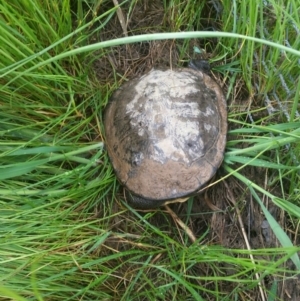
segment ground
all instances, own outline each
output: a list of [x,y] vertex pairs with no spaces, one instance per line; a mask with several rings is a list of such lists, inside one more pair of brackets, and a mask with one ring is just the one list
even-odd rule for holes
[[[152,216],[149,221],[161,229],[168,231],[170,222],[177,223],[177,219],[185,221],[189,229],[183,231],[191,231],[191,239],[196,239],[204,235],[205,239],[202,243],[218,245],[233,249],[247,249],[247,240],[251,249],[272,248],[279,246],[257,202],[252,199],[249,189],[232,177],[227,177],[221,166],[215,177],[207,189],[197,196],[185,203],[173,204],[167,209],[163,207]],[[182,41],[165,40],[125,45],[114,48],[101,54],[101,58],[95,62],[95,71],[100,81],[106,84],[110,82],[113,86],[116,77],[120,85],[126,79],[130,79],[144,73],[157,66],[171,67],[186,65],[191,58],[203,58],[208,59],[214,56],[214,52],[197,53],[194,49],[203,49],[203,40],[190,40],[187,50],[184,54],[180,52]],[[158,32],[167,26],[162,1],[139,2],[133,7],[128,24],[122,28],[120,22],[127,13],[128,8],[123,6],[118,15],[111,19],[103,31],[93,36],[91,42],[107,40],[126,36],[127,34],[134,35],[147,33]],[[248,93],[241,78],[228,99],[228,105],[229,115],[231,108],[241,110],[248,105]],[[291,279],[284,282],[279,291],[283,300],[289,300],[293,301],[300,300],[300,285],[300,279]],[[264,186],[268,178],[268,169],[249,167],[242,170],[245,176]],[[265,205],[278,222],[285,228],[286,220],[281,211],[265,198]],[[223,79],[221,75],[213,71],[212,75],[219,83],[226,93],[230,82]],[[215,21],[210,22],[204,18],[203,28],[212,28],[218,25]],[[119,219],[110,221],[114,227],[124,227]],[[260,300],[255,295],[260,293],[256,290],[250,293],[252,300]],[[205,7],[204,12],[214,12],[214,7]],[[265,287],[270,287],[269,278],[263,279]],[[230,265],[222,271],[230,275],[231,271]],[[123,191],[120,187],[118,198],[123,198]],[[113,248],[117,248],[121,245],[111,241]],[[119,202],[115,207],[116,213],[122,205]],[[209,49],[212,50],[215,41],[211,40]],[[206,270],[205,265],[199,265],[199,270]],[[281,194],[274,187],[273,195]],[[165,214],[166,210],[169,214],[169,220],[166,220]],[[133,213],[128,212],[129,219]],[[134,229],[130,229],[134,235]],[[228,136],[229,142],[232,137]],[[254,104],[259,106],[259,102]]]

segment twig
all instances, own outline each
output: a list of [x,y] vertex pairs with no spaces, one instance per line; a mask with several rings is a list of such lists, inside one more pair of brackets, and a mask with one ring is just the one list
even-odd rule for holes
[[125,21],[125,19],[122,11],[119,5],[118,0],[113,0],[114,6],[117,7],[117,15],[121,26],[123,31],[124,36],[126,37],[128,36],[127,25]]
[[165,205],[165,207],[167,211],[172,217],[175,221],[186,233],[193,243],[194,242],[196,241],[196,238],[191,229],[183,222],[182,221],[171,208],[167,205]]

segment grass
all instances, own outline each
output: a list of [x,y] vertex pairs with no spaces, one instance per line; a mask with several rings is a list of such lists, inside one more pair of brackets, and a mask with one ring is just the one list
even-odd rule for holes
[[[0,108],[0,204],[0,300],[224,300],[257,299],[260,284],[268,300],[285,300],[279,293],[281,283],[296,276],[300,270],[298,229],[300,213],[299,185],[300,137],[299,105],[300,23],[297,1],[268,1],[267,7],[259,0],[248,2],[223,1],[223,11],[207,5],[195,6],[189,1],[163,1],[164,16],[161,25],[148,25],[153,35],[148,34],[147,27],[136,27],[134,36],[91,43],[97,34],[108,32],[117,10],[110,1],[44,1],[36,0],[18,1],[0,2]],[[124,78],[116,69],[111,78],[100,80],[93,66],[97,60],[104,61],[108,52],[123,44],[162,39],[176,39],[180,59],[186,60],[192,55],[189,51],[191,43],[201,37],[199,51],[205,54],[210,54],[227,90],[230,128],[224,164],[224,181],[234,176],[259,205],[281,246],[248,250],[218,246],[208,239],[208,230],[191,243],[185,230],[178,229],[164,209],[140,214],[126,205],[104,148],[102,114],[110,95]],[[282,224],[267,210],[266,199],[279,207],[287,218],[287,224]],[[137,1],[124,1],[121,7],[127,19],[133,18]],[[260,168],[265,181],[251,177],[246,171],[248,167]],[[192,217],[193,199],[188,202],[188,212],[182,219],[188,226]],[[287,265],[288,259],[292,260],[293,268]],[[267,108],[271,111],[270,115],[264,114]],[[212,26],[219,31],[209,31]],[[160,223],[153,222],[157,217]]]

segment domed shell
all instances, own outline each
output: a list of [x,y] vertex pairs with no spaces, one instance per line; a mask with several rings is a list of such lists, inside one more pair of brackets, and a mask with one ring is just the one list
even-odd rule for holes
[[226,101],[222,89],[208,74],[188,68],[181,69],[163,70],[154,69],[141,77],[129,81],[123,85],[113,94],[104,115],[104,121],[107,150],[118,179],[130,192],[141,198],[155,201],[170,200],[184,197],[193,194],[203,187],[212,177],[222,162],[226,143],[227,119]]

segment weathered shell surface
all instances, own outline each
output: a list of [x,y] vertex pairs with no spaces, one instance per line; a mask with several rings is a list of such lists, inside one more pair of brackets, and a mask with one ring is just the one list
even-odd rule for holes
[[132,193],[143,198],[151,200],[166,200],[180,198],[191,194],[202,188],[212,178],[223,159],[227,129],[227,119],[226,102],[222,90],[214,80],[206,74],[192,69],[183,68],[172,70],[153,70],[141,77],[129,81],[114,93],[105,113],[104,122],[108,153],[120,182]]

